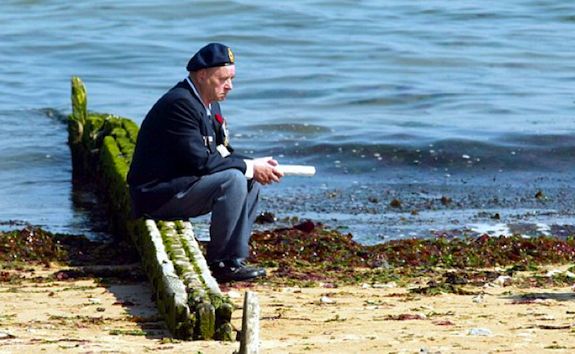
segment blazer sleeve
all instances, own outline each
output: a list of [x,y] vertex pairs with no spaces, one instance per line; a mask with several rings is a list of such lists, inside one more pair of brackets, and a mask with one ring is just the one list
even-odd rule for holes
[[240,159],[223,158],[214,148],[213,152],[204,142],[204,138],[208,133],[205,126],[202,122],[202,116],[187,99],[176,99],[171,106],[171,112],[166,115],[166,134],[170,144],[173,146],[173,152],[181,162],[183,171],[187,174],[199,176],[210,174],[227,169],[235,168],[245,173],[247,167],[245,162]]

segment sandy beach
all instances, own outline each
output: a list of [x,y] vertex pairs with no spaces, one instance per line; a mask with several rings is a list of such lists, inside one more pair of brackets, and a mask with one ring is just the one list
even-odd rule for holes
[[[525,286],[524,278],[535,275],[529,272],[520,272],[509,278],[502,278],[482,286],[465,286],[465,295],[450,294],[428,295],[415,294],[408,289],[421,285],[416,283],[399,286],[394,283],[370,284],[332,288],[330,284],[318,284],[314,287],[292,287],[267,284],[240,283],[223,288],[239,307],[234,313],[233,325],[241,329],[241,307],[245,290],[255,291],[260,301],[261,309],[260,325],[261,353],[484,353],[488,352],[537,353],[541,352],[566,353],[575,351],[575,294],[571,286]],[[18,270],[3,270],[0,286],[0,353],[127,353],[159,351],[163,353],[232,353],[240,348],[238,342],[226,343],[214,341],[174,341],[156,312],[148,282],[138,276],[119,278],[68,278],[58,271],[71,268],[52,263],[50,267],[36,266]],[[566,266],[538,268],[537,273],[570,275]],[[138,264],[123,266],[128,273],[138,275]]]

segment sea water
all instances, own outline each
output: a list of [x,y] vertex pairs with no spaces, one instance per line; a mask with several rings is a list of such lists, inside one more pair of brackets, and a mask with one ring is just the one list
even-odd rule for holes
[[5,228],[30,223],[57,232],[105,235],[105,230],[95,226],[92,218],[95,201],[73,189],[65,120],[70,111],[70,77],[79,75],[87,85],[89,110],[126,116],[140,123],[150,107],[168,89],[186,76],[185,65],[192,54],[208,42],[221,42],[233,48],[238,66],[234,88],[221,107],[232,131],[232,145],[241,152],[258,156],[272,155],[282,163],[315,165],[318,173],[312,178],[288,177],[280,184],[264,188],[261,210],[273,212],[278,218],[310,218],[353,234],[360,242],[373,243],[400,237],[427,237],[443,233],[461,235],[477,233],[572,234],[574,219],[572,186],[575,174],[575,48],[575,3],[548,0],[532,1],[521,0],[472,2],[338,1],[121,1],[1,1],[0,5],[0,220]]

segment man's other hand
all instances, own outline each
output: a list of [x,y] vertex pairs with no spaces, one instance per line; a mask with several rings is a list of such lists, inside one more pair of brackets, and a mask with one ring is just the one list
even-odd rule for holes
[[270,184],[274,182],[278,183],[283,176],[283,173],[279,171],[274,167],[278,165],[277,160],[270,159],[268,160],[259,160],[255,161],[254,166],[254,174],[253,178],[258,182],[263,185]]

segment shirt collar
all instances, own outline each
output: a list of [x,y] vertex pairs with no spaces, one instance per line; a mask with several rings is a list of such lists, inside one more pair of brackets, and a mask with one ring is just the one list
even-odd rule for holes
[[202,104],[206,110],[206,114],[209,116],[211,116],[211,104],[210,104],[207,106],[204,104],[198,91],[193,83],[193,81],[188,77],[186,77],[186,80],[191,87],[194,94]]

